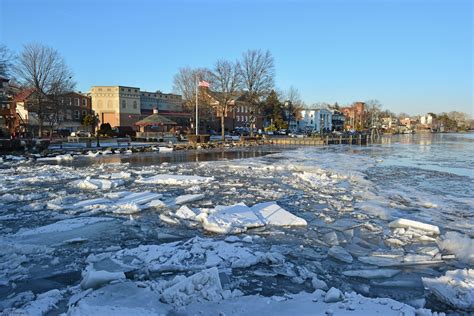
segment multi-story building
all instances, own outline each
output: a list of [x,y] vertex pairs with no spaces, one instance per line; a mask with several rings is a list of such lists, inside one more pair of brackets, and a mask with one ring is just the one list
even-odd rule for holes
[[[21,132],[33,132],[35,135],[39,128],[40,122],[39,118],[43,117],[43,130],[53,129],[58,130],[76,131],[81,129],[84,116],[92,113],[91,102],[91,97],[80,93],[74,92],[67,93],[56,97],[50,96],[45,96],[39,99],[35,89],[24,89],[14,96],[14,104],[17,115],[19,119],[19,124],[21,128]],[[41,100],[41,106],[37,103]]]
[[310,132],[327,132],[332,130],[332,113],[330,110],[322,108],[305,108],[300,111],[300,118],[297,122],[297,128],[300,130]]
[[109,123],[112,127],[119,126],[129,126],[134,127],[134,124],[141,119],[141,98],[140,89],[136,87],[118,86],[93,86],[90,93],[92,100],[92,110],[99,115],[100,123]]
[[148,115],[152,114],[154,109],[157,109],[160,113],[164,113],[183,112],[183,103],[182,96],[177,94],[167,93],[163,93],[159,91],[154,92],[140,91],[141,115]]
[[81,129],[82,123],[83,118],[87,115],[92,114],[92,106],[91,97],[88,96],[81,93],[71,92],[59,97],[59,103],[60,103],[58,112],[59,118],[58,117],[59,128],[64,129],[71,131],[76,131]]
[[344,129],[345,118],[344,114],[341,111],[334,109],[332,111],[331,109],[332,115],[332,130],[335,131],[343,131]]
[[365,103],[363,102],[356,102],[351,105],[353,106],[341,108],[341,112],[344,114],[345,118],[346,128],[349,129],[354,129],[361,130],[364,128],[365,112]]
[[[247,100],[247,96],[245,93],[236,96],[229,101],[227,108],[224,114],[224,124],[227,131],[244,128],[249,130],[252,126],[255,130],[263,129],[263,117],[261,109],[251,107]],[[222,114],[220,110],[219,100],[223,98],[219,97],[219,93],[208,90],[202,90],[206,92],[206,96],[210,105],[214,108],[214,113],[212,113],[212,121],[209,127],[215,130],[220,130],[221,118]]]

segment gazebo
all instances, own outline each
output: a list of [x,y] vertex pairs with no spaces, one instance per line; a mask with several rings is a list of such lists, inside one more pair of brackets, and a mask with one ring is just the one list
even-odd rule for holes
[[162,138],[169,135],[165,135],[173,126],[177,125],[177,123],[163,116],[159,115],[157,109],[153,109],[153,114],[135,123],[135,125],[139,127],[139,131],[137,133],[137,138],[143,138],[147,139],[152,138]]

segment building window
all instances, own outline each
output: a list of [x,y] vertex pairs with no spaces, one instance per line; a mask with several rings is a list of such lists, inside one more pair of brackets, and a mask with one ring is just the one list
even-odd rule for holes
[[112,102],[113,101],[109,100],[107,102],[107,108],[110,109],[113,107]]
[[137,102],[135,101],[133,101],[133,109],[137,109]]
[[237,118],[237,122],[240,122],[240,116],[235,117]]
[[83,98],[82,100],[82,104],[83,106],[87,106],[87,99]]
[[71,105],[72,105],[72,98],[68,98],[68,104]]
[[78,98],[74,98],[74,104],[75,106],[79,106],[80,105],[79,100]]
[[98,108],[102,108],[102,100],[99,100],[98,103],[98,107],[97,105]]
[[126,101],[124,100],[122,100],[122,109],[125,109],[126,107]]
[[85,110],[83,110],[82,113],[83,116],[86,116],[87,115],[87,111]]
[[81,111],[77,110],[75,112],[75,118],[77,121],[80,117],[80,112]]
[[66,112],[66,118],[67,120],[71,120],[72,119],[72,115],[71,110],[68,109]]
[[128,92],[131,92],[131,89],[128,88],[128,90],[127,88]]

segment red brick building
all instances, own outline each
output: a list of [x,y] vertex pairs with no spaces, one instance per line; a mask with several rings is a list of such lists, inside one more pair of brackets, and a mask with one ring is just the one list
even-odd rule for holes
[[349,107],[345,107],[341,108],[341,112],[344,114],[345,118],[345,128],[348,129],[362,130],[364,128],[365,114],[365,103],[363,102],[355,102]]

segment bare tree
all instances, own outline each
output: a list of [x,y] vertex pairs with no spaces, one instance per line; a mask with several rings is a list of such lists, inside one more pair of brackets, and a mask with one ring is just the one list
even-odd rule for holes
[[379,126],[380,124],[379,120],[380,120],[382,105],[378,100],[374,99],[373,100],[369,100],[364,102],[365,104],[366,115],[365,116],[366,121],[364,125],[367,127],[371,128]]
[[225,141],[225,117],[229,109],[233,106],[232,101],[234,101],[239,92],[239,88],[241,83],[241,79],[238,62],[234,63],[226,60],[218,60],[215,64],[214,68],[211,74],[211,87],[214,92],[212,96],[217,102],[213,104],[213,106],[219,114],[221,119],[221,130],[222,140]]
[[15,73],[23,85],[35,89],[35,94],[34,111],[38,115],[39,129],[39,135],[41,138],[43,127],[43,123],[58,111],[57,108],[59,104],[54,102],[51,96],[62,94],[71,90],[75,85],[72,79],[72,73],[57,50],[48,46],[33,43],[25,45],[14,67]]
[[13,53],[9,50],[5,44],[0,44],[0,76],[7,78],[9,78],[11,74],[11,69],[13,65],[14,57]]
[[[182,95],[184,103],[183,104],[185,108],[189,111],[195,110],[196,100],[196,91],[197,85],[199,80],[204,80],[209,82],[211,77],[211,71],[206,68],[199,68],[183,67],[185,68],[180,68],[177,74],[175,74],[173,81],[173,91],[178,94]],[[199,109],[199,120],[206,120],[211,113],[207,104],[207,100],[201,96],[203,95],[198,93]]]
[[300,113],[304,106],[304,104],[302,100],[298,89],[291,85],[288,90],[284,92],[283,96],[284,100],[283,99],[283,104],[285,104],[285,112],[287,116],[288,128],[290,127],[291,122],[293,118],[299,119]]
[[251,122],[252,126],[251,131],[251,136],[253,136],[253,125],[255,122],[255,116],[258,110],[258,106],[265,97],[270,93],[274,86],[274,78],[275,74],[274,61],[270,51],[264,52],[260,50],[249,50],[243,54],[239,69],[242,80],[242,88],[247,94],[247,101],[251,109]]

